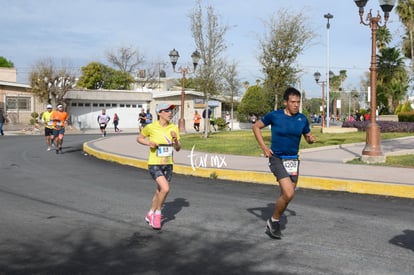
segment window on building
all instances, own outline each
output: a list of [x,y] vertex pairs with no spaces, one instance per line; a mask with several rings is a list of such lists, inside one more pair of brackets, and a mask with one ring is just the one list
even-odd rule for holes
[[6,99],[6,108],[9,112],[9,110],[13,111],[14,110],[27,111],[31,111],[31,98],[29,97],[21,97],[11,96],[7,96]]
[[85,103],[85,107],[90,107],[91,104],[89,103]]
[[116,103],[112,103],[111,107],[112,106],[113,107],[117,107],[117,104]]

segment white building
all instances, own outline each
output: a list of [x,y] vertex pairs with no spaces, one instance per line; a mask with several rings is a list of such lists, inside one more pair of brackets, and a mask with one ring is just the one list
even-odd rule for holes
[[[67,104],[66,110],[70,116],[71,123],[73,127],[81,129],[98,129],[97,116],[101,113],[102,109],[106,109],[106,113],[112,118],[116,112],[120,119],[119,128],[138,128],[138,116],[142,109],[149,110],[152,115],[154,120],[158,118],[155,111],[158,104],[163,103],[169,103],[177,106],[173,114],[172,122],[178,124],[179,117],[181,112],[181,97],[182,91],[173,90],[171,91],[148,91],[144,92],[133,90],[70,90],[65,96],[65,100]],[[202,93],[194,91],[185,91],[184,104],[184,115],[186,130],[191,130],[193,127],[193,119],[194,111],[198,110],[201,114],[205,108],[205,101]],[[221,113],[221,102],[216,99],[209,100],[209,107],[215,117],[219,117]],[[202,120],[201,127],[204,125]]]
[[99,128],[97,121],[97,117],[102,111],[102,109],[106,109],[106,112],[112,119],[115,113],[120,117],[119,126],[121,128],[138,128],[138,123],[137,119],[141,109],[147,110],[152,100],[152,92],[141,92],[126,90],[69,90],[65,96],[66,105],[66,111],[68,112],[72,126],[79,129],[92,129]]

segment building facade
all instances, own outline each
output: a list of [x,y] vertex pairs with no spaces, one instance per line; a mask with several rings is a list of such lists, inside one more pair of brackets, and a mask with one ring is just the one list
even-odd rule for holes
[[29,125],[30,123],[32,113],[37,112],[39,115],[44,109],[45,105],[35,96],[30,92],[30,85],[24,84],[16,83],[16,68],[0,68],[0,110],[5,113],[8,121],[5,126],[6,130],[9,125]]
[[[176,109],[174,110],[172,122],[177,124],[181,114],[181,109],[184,108],[184,115],[186,130],[190,132],[193,128],[193,118],[195,110],[202,114],[206,107],[204,96],[202,93],[191,90],[184,90],[184,105],[181,107],[182,87],[178,86],[178,80],[171,78],[162,77],[158,78],[157,82],[152,82],[152,86],[148,89],[141,78],[136,79],[134,90],[101,90],[73,89],[68,91],[64,97],[65,110],[68,112],[70,119],[69,124],[73,127],[80,129],[98,129],[97,117],[101,113],[102,109],[106,109],[106,112],[111,118],[110,126],[112,123],[112,119],[115,113],[119,116],[119,128],[129,129],[138,128],[138,116],[142,109],[147,110],[152,114],[154,120],[158,118],[155,111],[158,104],[163,103],[168,103],[176,105]],[[15,125],[26,126],[30,124],[31,116],[34,112],[40,114],[45,111],[47,102],[43,102],[37,97],[32,94],[30,85],[16,83],[16,69],[0,68],[0,107],[6,114],[9,126]],[[208,109],[210,109],[214,117],[219,117],[222,112],[220,99],[212,98],[208,103]],[[204,120],[202,120],[201,125],[202,130],[204,126]]]

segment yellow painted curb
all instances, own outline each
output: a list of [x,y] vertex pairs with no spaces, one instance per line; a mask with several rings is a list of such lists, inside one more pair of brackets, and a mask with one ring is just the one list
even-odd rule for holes
[[[335,191],[340,191],[363,194],[379,195],[409,198],[414,198],[414,186],[402,184],[370,182],[351,180],[345,180],[326,178],[300,176],[298,184],[298,188]],[[195,171],[189,166],[174,164],[174,173],[185,175],[201,177],[207,178],[238,181],[244,182],[264,184],[272,184],[277,185],[276,179],[272,173],[238,170],[229,170],[214,168],[199,168]],[[147,160],[143,160],[109,153],[100,151],[92,148],[85,142],[83,145],[83,151],[97,158],[143,169],[148,169]]]

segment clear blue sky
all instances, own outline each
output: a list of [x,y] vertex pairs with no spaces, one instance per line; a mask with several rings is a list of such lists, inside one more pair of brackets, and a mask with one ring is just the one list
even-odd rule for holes
[[[173,48],[179,50],[181,57],[178,63],[186,65],[191,62],[190,55],[195,50],[188,15],[194,6],[194,0],[73,0],[69,1],[51,0],[19,0],[15,1],[1,1],[0,34],[1,40],[0,55],[14,62],[18,72],[18,82],[27,83],[28,74],[35,63],[40,59],[51,58],[59,65],[62,59],[69,61],[72,66],[79,69],[93,61],[105,62],[105,51],[127,45],[133,45],[140,49],[148,62],[166,62],[170,68],[168,53]],[[320,97],[321,89],[314,81],[313,73],[318,70],[324,76],[326,72],[327,58],[327,38],[326,19],[322,16],[328,12],[334,15],[329,33],[330,63],[331,70],[336,73],[343,69],[347,70],[348,78],[344,84],[345,89],[359,88],[360,79],[364,72],[369,70],[371,51],[371,28],[359,24],[358,9],[353,0],[208,0],[204,0],[203,5],[211,4],[220,16],[223,23],[232,27],[225,37],[228,48],[225,55],[229,60],[238,62],[239,76],[242,82],[247,81],[251,83],[263,78],[257,58],[259,52],[258,37],[263,37],[264,29],[263,21],[267,20],[281,8],[285,8],[295,13],[302,11],[308,17],[309,27],[319,34],[298,60],[299,67],[303,68],[302,87],[306,92],[308,97]],[[396,15],[392,12],[388,25],[393,34],[393,45],[399,44],[404,31]],[[367,3],[366,11],[372,8],[375,13],[380,8],[377,0],[372,0]]]

